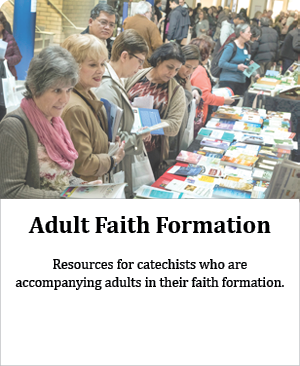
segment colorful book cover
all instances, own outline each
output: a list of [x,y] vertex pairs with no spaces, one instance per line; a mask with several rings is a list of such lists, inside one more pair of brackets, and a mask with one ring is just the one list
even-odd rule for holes
[[203,138],[200,143],[201,146],[207,146],[221,149],[226,150],[230,145],[230,143],[226,141],[218,139]]
[[237,157],[230,157],[225,155],[221,160],[221,163],[230,165],[237,166],[248,169],[251,169],[254,165],[258,158],[253,156],[242,154],[241,154]]
[[241,181],[235,181],[223,179],[221,181],[220,179],[219,186],[221,187],[230,188],[232,189],[244,191],[251,192],[253,188],[253,184]]
[[223,130],[225,130],[232,131],[235,123],[235,121],[222,119],[214,119],[214,118],[207,122],[206,126],[212,128]]
[[197,165],[197,164],[200,160],[201,159],[201,155],[196,154],[188,151],[181,150],[181,151],[177,157],[176,158],[177,161],[185,162],[186,163],[193,164]]
[[234,126],[233,130],[236,131],[240,131],[248,133],[258,134],[260,133],[262,129],[260,124],[244,122],[237,121]]
[[215,186],[213,189],[213,198],[224,198],[243,199],[250,199],[251,197],[251,192],[247,192],[236,190],[230,188],[220,187],[219,185],[215,185]]
[[258,168],[254,168],[253,171],[253,179],[261,180],[270,181],[273,174],[273,172],[269,170],[260,169]]

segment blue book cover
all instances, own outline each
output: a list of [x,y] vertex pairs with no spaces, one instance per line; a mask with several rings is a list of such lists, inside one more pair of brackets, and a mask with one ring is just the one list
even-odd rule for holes
[[249,192],[241,191],[223,187],[218,186],[220,185],[215,185],[215,187],[213,189],[213,197],[216,198],[224,198],[243,199],[250,199],[251,197],[251,192]]
[[[151,127],[160,123],[161,123],[161,120],[158,109],[152,109],[140,108],[138,109],[141,122],[141,123],[143,127]],[[164,135],[164,133],[163,128],[152,131],[151,130],[151,134],[156,135]]]
[[177,175],[184,176],[195,176],[199,175],[202,169],[201,167],[189,166],[187,167],[181,167],[177,170],[175,174]]

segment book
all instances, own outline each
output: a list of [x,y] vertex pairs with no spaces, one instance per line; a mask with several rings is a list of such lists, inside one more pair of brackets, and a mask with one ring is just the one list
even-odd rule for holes
[[221,131],[205,128],[201,128],[198,133],[198,135],[210,137],[210,138],[215,139],[223,140],[231,142],[234,140],[234,133],[232,133],[225,131]]
[[239,155],[240,153],[248,155],[257,156],[257,155],[261,148],[261,146],[253,144],[248,144],[241,142],[235,141],[237,142],[233,142],[226,152],[226,155],[229,156],[235,157]]
[[[159,112],[157,109],[135,108],[132,108],[134,115],[134,123],[131,131],[132,133],[136,133],[143,127],[147,127],[150,129],[148,130],[151,134],[160,135],[164,135],[163,126],[160,125],[161,123]],[[158,125],[157,128],[153,126]]]
[[275,167],[275,166],[280,162],[274,159],[270,159],[263,157],[259,157],[255,164],[255,167],[258,168],[262,169],[267,170],[273,171]]
[[289,139],[282,139],[274,138],[274,146],[278,148],[287,149],[291,150],[294,149],[293,141]]
[[237,138],[237,142],[238,141],[249,144],[253,144],[262,145],[264,143],[264,139],[263,136],[244,134],[239,138]]
[[69,186],[61,193],[60,197],[65,198],[70,198],[81,199],[79,198],[88,199],[96,199],[119,198],[125,198],[124,190],[127,184],[128,183],[121,183],[119,184],[113,184],[91,185]]
[[220,106],[216,112],[212,113],[212,117],[220,119],[233,120],[235,121],[243,119],[242,118],[240,114],[241,114],[241,108],[236,107]]
[[209,138],[203,138],[200,143],[201,146],[205,146],[212,147],[225,150],[230,146],[230,142],[224,140]]
[[221,179],[219,182],[219,186],[222,187],[234,189],[243,191],[252,192],[253,186],[254,188],[253,184],[248,183],[243,181],[235,181],[227,179]]
[[225,179],[232,178],[239,178],[247,181],[252,180],[252,171],[250,170],[243,169],[236,167],[231,166],[227,165],[229,166],[225,166],[224,173]]
[[236,157],[234,157],[226,156],[226,154],[222,157],[221,162],[224,165],[229,165],[245,169],[252,169],[255,163],[258,159],[257,157],[249,155],[243,154],[241,154]]
[[258,65],[258,64],[254,62],[250,64],[247,69],[244,70],[243,73],[246,77],[250,78],[256,71],[258,68],[259,70],[260,65]]
[[254,186],[254,187],[251,194],[251,199],[264,199],[265,197],[265,193],[267,188],[256,186]]
[[253,179],[268,181],[270,181],[273,173],[272,171],[263,169],[255,168],[254,167],[252,174]]
[[234,126],[233,129],[235,131],[240,131],[245,132],[249,134],[260,134],[261,130],[261,124],[257,123],[252,123],[240,121],[236,121]]
[[182,150],[181,151],[177,157],[176,158],[177,161],[179,161],[190,164],[195,164],[196,166],[199,161],[200,161],[201,157],[200,155],[190,152]]
[[120,123],[123,113],[123,109],[122,109],[113,103],[103,98],[99,99],[102,101],[106,110],[107,117],[108,123],[108,137],[109,141],[114,142],[118,132]]
[[213,189],[213,198],[222,198],[241,199],[250,199],[251,197],[251,192],[242,191],[224,187],[218,186],[220,185],[215,185],[215,187]]
[[276,159],[276,160],[281,159],[289,158],[291,151],[292,150],[276,148],[272,146],[271,147],[265,146],[263,146],[259,152],[258,155],[259,156]]
[[182,193],[170,192],[161,189],[143,185],[135,192],[136,196],[141,198],[156,199],[178,199],[183,198],[183,194]]
[[223,119],[212,118],[211,120],[206,123],[206,127],[221,130],[232,131],[235,123],[235,121]]
[[186,167],[175,166],[167,172],[171,173],[169,174],[174,174],[187,177],[188,176],[197,176],[201,171],[201,167],[190,164]]
[[166,186],[166,189],[183,194],[183,193],[187,195],[191,196],[195,198],[211,198],[212,196],[213,185],[200,185],[202,184],[197,182],[191,183],[185,180],[184,182],[174,179]]
[[209,152],[211,151],[206,151],[202,149],[198,149],[200,150],[195,150],[194,153],[199,154],[199,155],[208,157],[217,158],[221,159],[223,155],[224,154]]

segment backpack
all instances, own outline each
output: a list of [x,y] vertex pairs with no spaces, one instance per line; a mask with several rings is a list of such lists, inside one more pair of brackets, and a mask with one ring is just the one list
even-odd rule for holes
[[[219,67],[219,61],[224,51],[225,47],[225,45],[222,47],[221,47],[217,53],[213,58],[211,62],[211,64],[210,71],[212,76],[216,78],[219,78],[222,70],[223,69]],[[234,47],[234,49],[231,57],[229,61],[227,62],[230,62],[235,56],[237,52],[237,47],[234,41],[229,43],[233,43]]]
[[292,42],[292,47],[295,52],[299,54],[300,52],[300,29],[296,28],[294,31]]
[[[221,47],[217,53],[213,58],[211,62],[211,66],[210,71],[212,76],[216,78],[219,78],[222,70],[223,69],[219,67],[219,61],[224,51],[226,45],[232,43],[234,47],[234,49],[231,57],[228,62],[230,62],[235,56],[237,52],[237,46],[234,40],[230,40],[227,44],[226,41],[222,47]],[[248,53],[249,55],[251,54],[251,50],[249,44],[247,43],[245,43],[245,45],[248,49]]]

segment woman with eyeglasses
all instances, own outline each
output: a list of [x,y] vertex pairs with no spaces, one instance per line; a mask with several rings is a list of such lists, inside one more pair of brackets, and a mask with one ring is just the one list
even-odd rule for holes
[[128,185],[125,190],[126,197],[133,197],[132,184],[132,170],[131,166],[133,161],[133,155],[138,155],[142,153],[143,149],[143,140],[146,141],[150,138],[150,133],[141,135],[137,135],[131,132],[134,121],[134,114],[124,86],[124,79],[132,76],[142,69],[145,60],[148,53],[148,47],[146,42],[142,36],[136,31],[132,29],[128,29],[121,33],[115,40],[112,49],[110,62],[105,64],[106,69],[104,73],[101,85],[94,91],[99,99],[103,98],[120,107],[123,111],[120,123],[119,134],[121,140],[125,142],[125,148],[126,156],[117,169],[124,170],[125,176],[125,181]]
[[164,135],[152,135],[151,140],[146,142],[145,145],[153,172],[157,179],[159,175],[159,164],[169,157],[169,136],[176,136],[180,129],[186,108],[185,95],[183,88],[177,82],[174,77],[185,62],[185,57],[179,45],[175,42],[171,42],[163,45],[154,51],[149,61],[152,67],[141,70],[126,82],[126,89],[130,100],[132,101],[137,97],[154,96],[154,101],[153,108],[158,110],[162,121],[167,122],[169,126],[164,129]]

